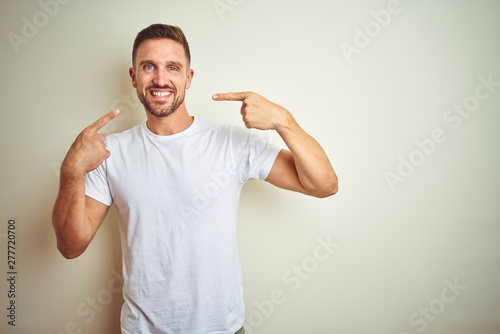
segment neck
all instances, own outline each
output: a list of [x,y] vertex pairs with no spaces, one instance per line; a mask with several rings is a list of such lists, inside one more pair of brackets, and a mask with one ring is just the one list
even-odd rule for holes
[[166,136],[175,134],[181,132],[185,130],[191,125],[193,121],[193,117],[189,115],[185,106],[184,101],[176,111],[168,116],[164,117],[157,117],[152,115],[146,111],[147,119],[147,126],[150,131],[157,135]]

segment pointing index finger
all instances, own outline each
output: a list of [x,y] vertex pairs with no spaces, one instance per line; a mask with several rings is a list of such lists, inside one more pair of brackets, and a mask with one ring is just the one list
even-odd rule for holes
[[248,92],[232,92],[228,93],[221,93],[213,95],[213,99],[217,101],[244,101],[248,96]]
[[95,122],[88,127],[89,130],[93,132],[97,132],[99,130],[116,117],[117,117],[120,111],[116,109],[103,116],[100,118]]

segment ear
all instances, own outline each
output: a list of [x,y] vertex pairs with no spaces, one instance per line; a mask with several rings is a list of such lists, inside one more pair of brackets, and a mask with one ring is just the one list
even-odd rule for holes
[[136,75],[134,70],[132,66],[130,69],[129,67],[129,74],[132,80],[132,84],[134,88],[137,88]]
[[192,79],[194,75],[194,71],[191,69],[189,69],[187,74],[186,85],[186,89],[189,89],[190,88]]

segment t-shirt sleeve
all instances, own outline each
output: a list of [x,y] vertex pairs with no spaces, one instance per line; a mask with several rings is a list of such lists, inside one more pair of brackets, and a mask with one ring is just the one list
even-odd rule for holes
[[106,160],[100,166],[86,175],[85,190],[85,195],[90,197],[108,206],[112,205],[112,198],[109,186],[107,179],[106,166]]
[[273,143],[270,137],[265,132],[261,132],[257,130],[242,129],[245,131],[245,141],[240,154],[238,173],[240,177],[240,181],[245,182],[249,180],[265,180],[269,174],[278,154],[281,150],[281,148]]

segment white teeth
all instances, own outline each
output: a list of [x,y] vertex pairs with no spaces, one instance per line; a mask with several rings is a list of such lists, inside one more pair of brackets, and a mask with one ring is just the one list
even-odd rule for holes
[[153,95],[156,96],[162,97],[171,95],[171,92],[152,92]]

